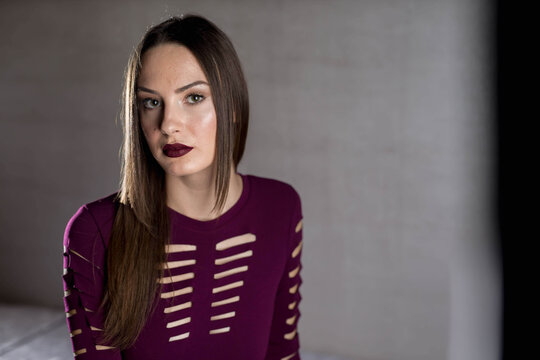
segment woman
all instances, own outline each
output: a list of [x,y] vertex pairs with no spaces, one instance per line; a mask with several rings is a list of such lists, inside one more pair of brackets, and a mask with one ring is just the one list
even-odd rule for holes
[[302,209],[299,195],[291,185],[277,180],[238,173],[236,169],[243,154],[248,129],[248,99],[247,88],[236,52],[227,36],[212,23],[198,15],[172,18],[149,29],[130,58],[125,76],[122,114],[124,135],[122,173],[119,192],[81,206],[70,220],[64,233],[64,303],[75,358],[82,359],[300,359],[297,328],[301,295]]

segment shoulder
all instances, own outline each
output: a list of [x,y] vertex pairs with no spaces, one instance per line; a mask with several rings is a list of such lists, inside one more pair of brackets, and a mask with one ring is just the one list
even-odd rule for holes
[[284,202],[295,203],[300,201],[300,195],[294,186],[284,181],[255,175],[247,175],[251,181],[251,184],[253,191],[256,195],[277,201]]
[[273,204],[280,208],[285,208],[296,209],[301,207],[301,200],[300,195],[296,188],[291,184],[281,180],[253,175],[248,175],[254,196],[258,200],[268,205]]
[[87,255],[98,247],[103,249],[107,247],[111,229],[116,210],[115,203],[117,192],[93,201],[81,205],[69,220],[65,228],[63,244],[65,249],[73,249]]

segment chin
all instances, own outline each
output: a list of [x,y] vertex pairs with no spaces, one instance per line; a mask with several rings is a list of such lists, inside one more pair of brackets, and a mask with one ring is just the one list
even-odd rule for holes
[[209,169],[210,165],[206,166],[184,166],[176,164],[172,165],[174,166],[169,166],[167,170],[164,171],[168,174],[167,175],[179,177],[179,176],[183,176],[192,175],[206,171],[207,171],[211,170]]

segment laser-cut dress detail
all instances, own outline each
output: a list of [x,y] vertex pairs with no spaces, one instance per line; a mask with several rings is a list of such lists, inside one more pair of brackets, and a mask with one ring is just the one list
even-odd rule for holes
[[236,203],[218,219],[207,221],[195,220],[168,208],[171,224],[171,242],[165,249],[167,256],[166,262],[160,265],[165,271],[163,277],[156,279],[162,286],[154,313],[149,317],[135,344],[122,352],[98,341],[103,330],[104,314],[99,305],[104,293],[104,273],[105,257],[115,213],[114,194],[81,206],[68,223],[64,235],[64,302],[67,322],[75,359],[115,360],[178,359],[300,360],[298,329],[302,265],[301,261],[303,220],[300,196],[292,186],[282,181],[250,175],[240,174],[243,181],[242,194]]

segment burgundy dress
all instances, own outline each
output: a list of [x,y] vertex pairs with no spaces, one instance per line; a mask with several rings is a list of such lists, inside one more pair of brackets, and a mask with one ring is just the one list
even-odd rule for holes
[[300,315],[299,306],[300,301],[302,238],[302,212],[300,196],[292,186],[282,181],[250,175],[240,174],[243,180],[243,189],[240,198],[219,220],[198,221],[168,208],[171,222],[171,243],[166,249],[168,256],[166,265],[172,273],[159,280],[164,284],[163,291],[158,294],[158,305],[133,346],[122,351],[99,344],[95,338],[103,328],[103,312],[97,310],[103,293],[105,257],[115,213],[114,193],[104,198],[81,206],[68,223],[64,235],[64,303],[75,359],[179,360],[184,359],[213,359],[258,360],[269,359],[300,360],[297,326]]

